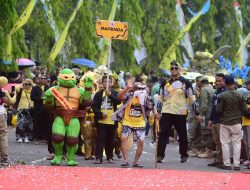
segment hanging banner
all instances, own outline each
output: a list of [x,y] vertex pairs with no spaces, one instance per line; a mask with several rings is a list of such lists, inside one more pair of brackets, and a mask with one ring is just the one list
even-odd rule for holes
[[31,14],[37,1],[38,0],[31,0],[16,22],[15,24],[7,36],[7,43],[5,51],[5,56],[3,62],[5,64],[11,64],[12,62],[12,44],[11,35],[12,35],[17,31],[24,25],[25,25],[30,17]]
[[77,5],[68,21],[63,31],[58,40],[54,45],[51,51],[49,58],[49,62],[50,62],[54,61],[58,54],[61,50],[68,34],[68,30],[75,17],[77,12],[80,8],[83,2],[83,0],[79,0]]
[[143,61],[144,60],[148,57],[146,48],[142,40],[141,36],[136,36],[137,43],[139,44],[139,47],[135,49],[134,54],[136,60],[138,65],[140,65]]
[[[186,25],[186,20],[185,22],[184,14],[183,10],[181,6],[181,2],[180,0],[176,0],[176,8],[177,18],[179,22],[181,29],[184,29]],[[181,43],[187,50],[190,56],[191,54],[192,58],[194,55],[193,48],[191,42],[189,33],[187,32],[184,37],[184,38],[181,42]],[[186,58],[185,54],[182,54],[183,58],[185,63],[187,63],[190,61]]]
[[164,55],[163,58],[163,59],[159,67],[164,70],[169,70],[170,68],[170,63],[174,60],[176,60],[176,49],[178,45],[179,45],[181,41],[184,37],[186,33],[187,32],[189,31],[193,23],[194,23],[203,15],[207,13],[210,7],[210,0],[208,0],[202,8],[201,11],[199,11],[197,15],[193,17],[192,18],[182,31],[180,33],[173,43]]
[[55,37],[56,42],[59,38],[60,36],[59,30],[55,22],[53,15],[52,8],[49,2],[49,0],[41,0],[42,4],[43,2],[44,7],[45,15],[46,13],[46,18],[51,28],[54,31]]
[[12,62],[12,55],[11,57],[12,51],[12,40],[11,35],[7,35],[7,42],[5,52],[5,56],[3,61],[1,62],[4,64],[11,64]]
[[236,58],[236,62],[237,62],[239,67],[241,68],[243,65],[240,65],[241,61],[242,61],[241,56],[242,51],[244,47],[247,47],[245,46],[249,43],[250,39],[250,33],[249,33],[246,38],[242,41],[241,45],[238,50],[235,56]]
[[[248,52],[246,47],[244,47],[246,46],[242,47],[241,51],[237,56],[237,60],[236,60],[240,68],[245,65],[246,65],[246,64],[248,57]],[[238,2],[234,2],[233,4],[235,11],[236,19],[241,29],[241,30],[243,34],[243,28],[242,15],[240,7],[240,3]],[[239,35],[240,43],[241,45],[243,42],[243,38],[242,34]]]
[[14,34],[17,31],[24,25],[25,25],[29,18],[37,1],[38,0],[31,0],[19,18],[12,29],[11,30],[9,34],[10,35]]

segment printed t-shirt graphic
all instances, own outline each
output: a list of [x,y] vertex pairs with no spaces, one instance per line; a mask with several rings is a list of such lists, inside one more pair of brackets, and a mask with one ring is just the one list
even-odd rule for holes
[[[114,112],[113,105],[113,103],[110,98],[107,98],[107,117],[105,119],[101,119],[100,118],[99,123],[108,124],[114,125],[114,121],[111,120],[111,117]],[[105,113],[105,106],[106,102],[105,99],[105,95],[103,95],[101,108],[101,112]]]
[[138,97],[133,97],[132,101],[130,103],[125,109],[125,114],[123,122],[123,126],[124,125],[131,127],[140,128],[140,127],[144,128],[145,126],[145,118],[144,118],[142,110],[141,105],[139,102],[139,101]]

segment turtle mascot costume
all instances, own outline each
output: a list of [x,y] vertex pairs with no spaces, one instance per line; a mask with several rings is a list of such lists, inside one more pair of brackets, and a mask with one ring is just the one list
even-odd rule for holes
[[61,71],[58,77],[58,85],[50,88],[46,92],[44,97],[44,101],[46,105],[50,108],[55,117],[52,127],[52,140],[53,146],[55,150],[55,156],[53,160],[51,160],[51,165],[60,165],[62,160],[63,154],[64,140],[66,141],[67,155],[67,165],[72,166],[79,165],[74,159],[75,154],[78,148],[78,137],[80,130],[80,123],[79,118],[84,118],[86,114],[85,108],[91,105],[91,93],[93,82],[91,78],[85,77],[84,82],[85,89],[76,86],[76,77],[73,71],[66,68]]

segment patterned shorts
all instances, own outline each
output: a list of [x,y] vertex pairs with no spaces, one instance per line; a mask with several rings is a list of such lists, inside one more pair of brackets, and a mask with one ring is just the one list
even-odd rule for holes
[[122,130],[122,135],[123,137],[127,137],[130,136],[133,131],[134,139],[134,141],[137,141],[139,139],[143,141],[145,138],[145,133],[146,129],[145,128],[139,129],[137,127],[137,129],[129,127],[130,126],[123,125]]

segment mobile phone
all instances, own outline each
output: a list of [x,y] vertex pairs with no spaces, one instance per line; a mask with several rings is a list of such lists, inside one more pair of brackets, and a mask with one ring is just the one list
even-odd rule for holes
[[15,92],[15,86],[11,86],[11,92]]

